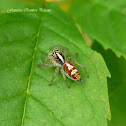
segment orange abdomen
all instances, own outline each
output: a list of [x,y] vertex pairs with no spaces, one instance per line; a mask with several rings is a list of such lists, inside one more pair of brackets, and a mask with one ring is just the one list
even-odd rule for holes
[[70,62],[66,62],[63,67],[64,67],[65,72],[69,75],[69,77],[75,80],[79,81],[81,78],[79,72],[75,66]]

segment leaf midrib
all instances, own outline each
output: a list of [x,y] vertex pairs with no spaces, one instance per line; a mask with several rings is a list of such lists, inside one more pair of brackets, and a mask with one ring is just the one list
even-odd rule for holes
[[40,33],[40,29],[42,24],[43,17],[43,13],[41,16],[40,23],[38,29],[36,42],[33,54],[32,59],[31,70],[29,74],[28,84],[26,92],[26,97],[24,105],[24,110],[21,123],[21,126],[23,126],[25,114],[26,112],[26,108],[28,96],[30,94],[29,89],[30,87],[31,77],[33,69],[33,66],[35,58],[35,54],[37,47]]

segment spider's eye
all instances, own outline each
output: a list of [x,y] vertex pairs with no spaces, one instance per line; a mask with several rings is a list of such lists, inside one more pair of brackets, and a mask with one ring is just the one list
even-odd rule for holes
[[52,56],[56,57],[56,55],[53,51]]
[[54,52],[52,52],[51,55],[54,55]]

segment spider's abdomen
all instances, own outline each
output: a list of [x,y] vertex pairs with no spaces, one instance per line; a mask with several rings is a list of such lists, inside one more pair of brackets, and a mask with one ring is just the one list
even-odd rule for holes
[[74,80],[76,80],[80,82],[82,82],[81,79],[81,77],[78,70],[77,69],[71,62],[66,62],[63,67],[64,67],[64,71],[66,72],[66,75],[69,75],[67,76]]

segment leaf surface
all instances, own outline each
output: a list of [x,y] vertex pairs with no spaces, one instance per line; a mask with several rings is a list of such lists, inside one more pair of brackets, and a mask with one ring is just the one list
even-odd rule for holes
[[70,10],[70,11],[72,15],[80,26],[83,32],[85,32],[91,37],[94,39],[96,39],[105,49],[109,48],[113,50],[116,55],[119,56],[121,55],[125,57],[126,59],[126,36],[125,38],[126,32],[126,1],[124,0],[111,0],[107,1],[103,0],[75,0],[75,1]]
[[126,122],[126,104],[125,100],[126,92],[126,71],[126,60],[122,57],[119,58],[110,50],[105,51],[98,43],[95,43],[92,48],[96,50],[100,53],[101,53],[106,62],[107,65],[109,70],[111,73],[112,77],[110,78],[108,78],[108,82],[109,96],[110,103],[112,116],[112,120],[110,121],[108,121],[108,126],[125,126]]
[[[45,126],[43,125],[52,126],[71,126],[75,125],[84,126],[82,125],[91,126],[106,126],[107,124],[106,118],[110,118],[110,112],[108,99],[107,84],[107,77],[105,76],[110,76],[109,72],[101,55],[90,49],[85,43],[81,35],[76,27],[70,17],[61,10],[51,3],[48,7],[52,11],[47,13],[22,13],[4,14],[0,15],[0,25],[1,23],[0,32],[1,35],[0,40],[0,126],[4,126],[6,125],[11,126],[15,126],[19,125],[24,126]],[[60,73],[54,81],[53,85],[49,87],[48,85],[54,73],[54,68],[37,67],[37,64],[44,63],[40,60],[42,56],[48,57],[47,56],[50,52],[49,48],[55,45],[61,45],[70,49],[68,55],[72,55],[77,52],[79,55],[74,59],[85,66],[89,74],[90,78],[86,78],[85,71],[78,66],[77,67],[82,77],[83,83],[81,84],[67,78],[67,80],[71,88],[68,89]]]

